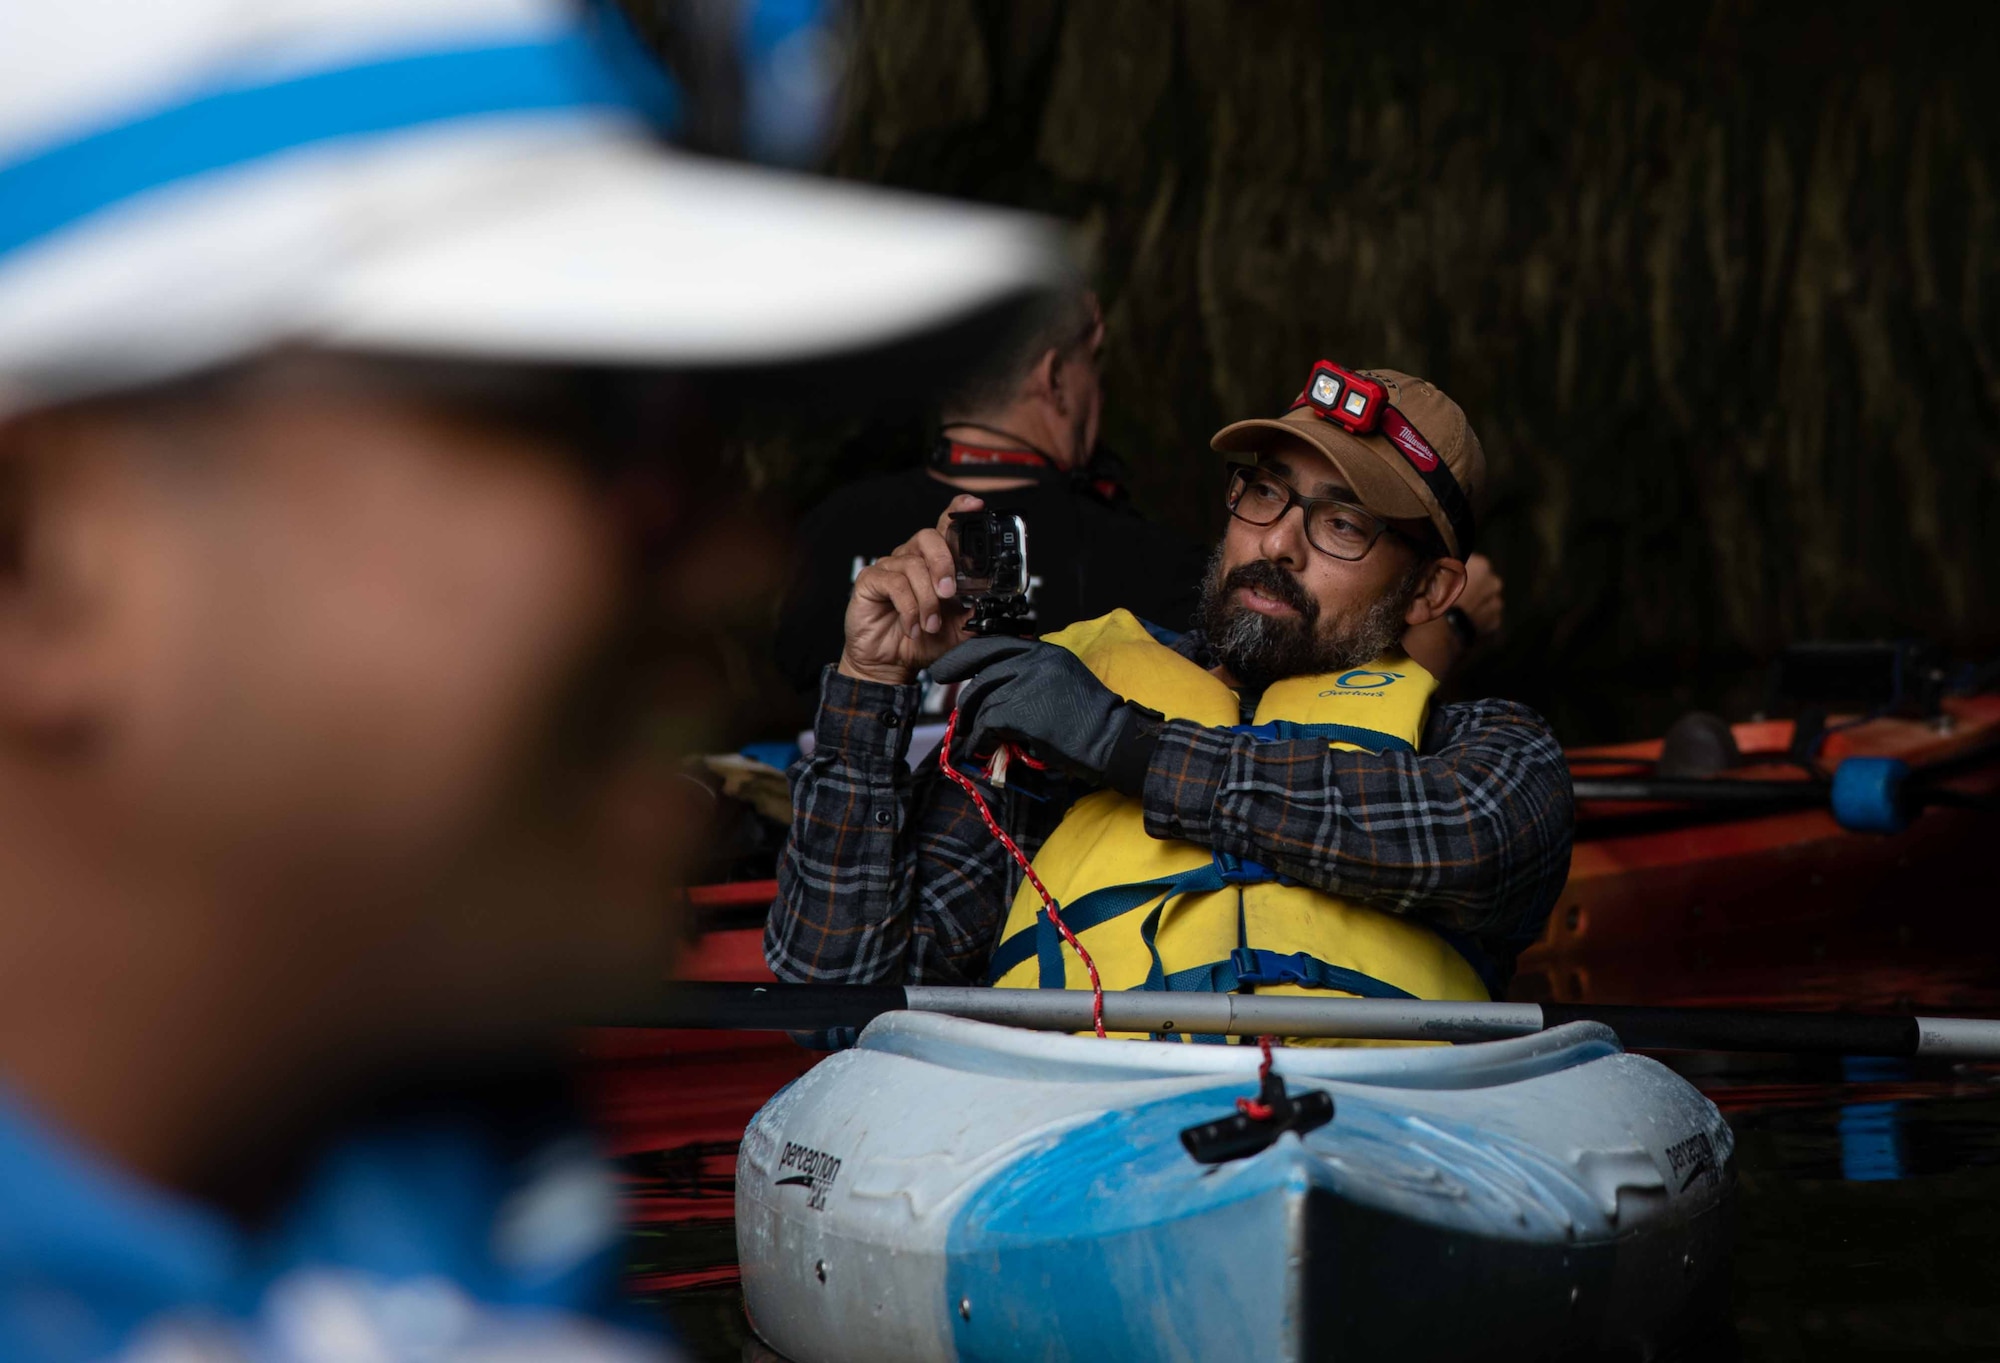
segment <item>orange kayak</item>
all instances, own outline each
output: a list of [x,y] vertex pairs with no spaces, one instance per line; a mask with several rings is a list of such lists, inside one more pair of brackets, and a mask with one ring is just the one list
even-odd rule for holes
[[[1826,808],[1800,808],[1708,818],[1686,805],[1581,802],[1570,879],[1541,939],[1521,957],[1511,994],[1522,1000],[1983,1012],[2000,1006],[2000,913],[1996,913],[1991,850],[2000,819],[1974,808],[1934,808],[1915,817],[1904,831],[1886,835],[1845,831]],[[1830,729],[1818,760],[1829,769],[1850,757],[1897,758],[1917,773],[2000,742],[2000,695],[1946,698],[1938,720],[1883,718]],[[1744,761],[1716,781],[1807,782],[1807,773],[1784,759],[1793,737],[1791,720],[1731,725]],[[1574,773],[1599,778],[1647,770],[1663,745],[1655,741],[1572,751]],[[2000,789],[2000,764],[1988,763],[1947,781],[1951,789],[1978,796]]]
[[[752,1116],[771,1096],[823,1056],[794,1043],[786,1033],[645,1029],[598,1029],[583,1034],[583,1083],[601,1138],[622,1168],[629,1216],[641,1230],[671,1224],[680,1232],[672,1259],[637,1264],[628,1285],[642,1296],[732,1287],[737,1280],[733,1234],[724,1234],[733,1217],[737,1146]],[[675,973],[684,980],[771,981],[761,950],[762,920],[777,888],[769,880],[690,888],[687,895],[698,933]]]

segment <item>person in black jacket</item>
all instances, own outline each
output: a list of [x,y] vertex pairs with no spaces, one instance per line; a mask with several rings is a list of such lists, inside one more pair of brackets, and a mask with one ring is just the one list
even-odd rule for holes
[[988,363],[962,380],[940,403],[941,430],[922,465],[844,487],[808,514],[798,529],[792,578],[773,648],[780,671],[802,693],[817,694],[821,670],[841,655],[845,607],[857,573],[939,519],[954,495],[976,493],[990,510],[1021,515],[1028,529],[1032,616],[1021,622],[1023,632],[1043,634],[1120,607],[1174,632],[1191,624],[1207,556],[1203,547],[1131,509],[1112,461],[1094,455],[1101,401],[1098,355],[1105,331],[1095,295],[1080,288],[1052,295],[1028,316]]

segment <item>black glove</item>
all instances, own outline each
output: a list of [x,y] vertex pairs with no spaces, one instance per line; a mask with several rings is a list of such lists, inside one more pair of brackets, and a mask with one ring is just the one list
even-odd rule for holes
[[971,754],[989,751],[1005,739],[1021,744],[1037,760],[1051,762],[1078,777],[1136,798],[1142,795],[1147,768],[1164,718],[1157,712],[1127,701],[1105,687],[1076,655],[1054,644],[995,636],[968,641],[943,656],[928,669],[932,679],[946,683],[971,678],[958,697],[960,751]]

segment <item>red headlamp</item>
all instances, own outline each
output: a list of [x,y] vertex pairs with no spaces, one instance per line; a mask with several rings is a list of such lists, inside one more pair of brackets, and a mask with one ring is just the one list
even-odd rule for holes
[[1292,408],[1309,404],[1321,418],[1335,422],[1354,434],[1369,434],[1378,428],[1383,410],[1388,406],[1386,389],[1381,383],[1354,373],[1328,360],[1321,360],[1314,365],[1306,386]]
[[1380,432],[1416,472],[1430,492],[1449,526],[1455,543],[1447,545],[1461,559],[1471,551],[1475,518],[1468,498],[1448,465],[1417,427],[1389,401],[1386,385],[1323,359],[1314,365],[1305,387],[1290,409],[1311,407],[1317,417],[1334,423],[1358,437]]

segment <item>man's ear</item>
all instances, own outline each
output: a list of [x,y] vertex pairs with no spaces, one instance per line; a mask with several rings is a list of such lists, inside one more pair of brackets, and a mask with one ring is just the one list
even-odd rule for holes
[[56,524],[73,503],[53,490],[49,470],[60,467],[73,431],[63,418],[34,414],[0,416],[0,748],[24,745],[46,752],[72,749],[90,733],[98,710],[96,688],[98,652],[90,635],[72,527]]
[[1064,369],[1063,357],[1058,349],[1052,348],[1041,354],[1030,372],[1026,386],[1027,395],[1049,404],[1059,415],[1068,416],[1071,399]]
[[1441,617],[1457,602],[1466,585],[1467,571],[1463,561],[1446,557],[1434,560],[1427,570],[1421,585],[1406,611],[1404,618],[1405,625],[1413,627]]

